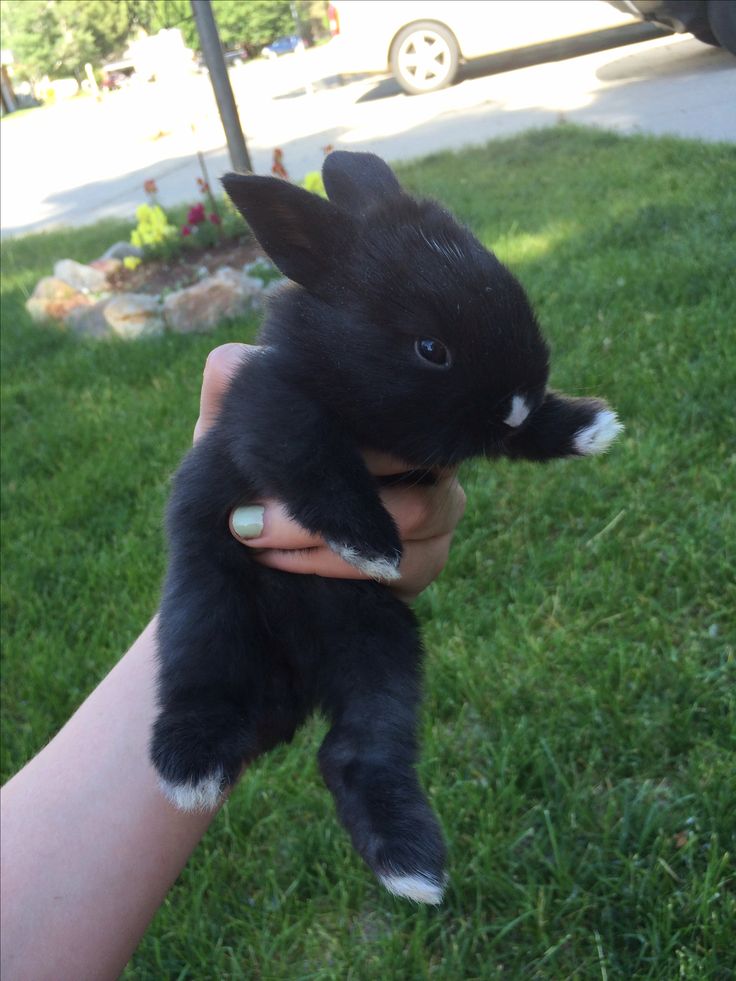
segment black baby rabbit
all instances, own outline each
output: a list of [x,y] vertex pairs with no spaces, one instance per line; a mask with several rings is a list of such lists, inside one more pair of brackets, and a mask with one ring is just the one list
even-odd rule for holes
[[[318,754],[321,770],[356,849],[390,892],[426,903],[440,903],[446,878],[444,837],[415,775],[422,646],[415,616],[384,584],[398,577],[401,542],[360,454],[366,447],[407,460],[410,480],[431,480],[432,469],[476,456],[544,459],[600,453],[621,430],[615,414],[601,400],[568,398],[547,390],[549,352],[523,288],[507,269],[438,204],[406,195],[389,167],[373,154],[334,152],[325,159],[323,177],[329,201],[274,177],[227,175],[223,185],[271,259],[292,282],[273,298],[260,338],[262,350],[235,374],[214,427],[191,449],[176,475],[168,510],[170,555],[158,625],[159,709],[150,752],[167,797],[182,809],[212,808],[246,763],[291,737],[314,709],[324,712],[332,726]],[[372,580],[339,580],[283,573],[262,566],[232,537],[227,522],[234,507],[269,497],[283,501],[293,518]]]

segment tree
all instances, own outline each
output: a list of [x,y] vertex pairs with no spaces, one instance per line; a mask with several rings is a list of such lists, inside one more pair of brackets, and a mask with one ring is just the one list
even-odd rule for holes
[[64,40],[62,48],[62,60],[74,73],[79,73],[87,62],[99,63],[122,53],[131,30],[131,8],[126,2],[110,3],[105,0],[57,0],[55,7]]
[[[199,41],[189,0],[3,0],[1,6],[3,45],[13,51],[16,64],[31,78],[69,74],[82,75],[86,61],[96,66],[123,54],[130,37],[138,26],[153,34],[163,28],[179,28],[188,47],[198,49]],[[277,37],[295,33],[297,28],[292,10],[297,11],[309,8],[310,4],[285,0],[213,0],[213,10],[224,47],[246,47],[252,55]]]
[[155,33],[160,30],[176,28],[181,31],[186,45],[193,49],[198,49],[199,43],[196,26],[189,0],[144,0],[145,10],[142,14],[143,25],[150,33]]
[[[225,48],[246,47],[251,54],[259,53],[262,47],[278,37],[295,33],[296,27],[289,0],[213,0],[212,7],[221,41]],[[188,47],[199,49],[199,41],[189,0],[144,0],[145,10],[140,13],[139,18],[147,30],[154,32],[164,28],[179,28]]]
[[288,0],[213,0],[213,9],[222,43],[227,48],[246,46],[251,53],[257,53],[264,46],[278,37],[296,33],[296,26]]
[[100,64],[111,57],[121,55],[132,31],[148,19],[149,9],[148,0],[8,0],[4,0],[2,7],[2,25],[4,42],[13,52],[15,60],[32,77],[37,78],[45,74],[57,76],[62,73],[81,75],[86,62]]
[[46,74],[57,74],[61,64],[63,37],[53,4],[47,0],[5,0],[1,7],[3,45],[12,51],[18,74],[27,76],[32,79],[39,78]]

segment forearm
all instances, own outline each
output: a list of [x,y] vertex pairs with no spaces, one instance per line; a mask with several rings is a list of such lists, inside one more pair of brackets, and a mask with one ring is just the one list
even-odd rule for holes
[[154,626],[152,622],[56,737],[2,789],[2,976],[5,981],[55,981],[115,978],[120,974],[161,902],[211,821],[214,814],[185,814],[170,806],[159,789],[156,775],[148,760],[147,744],[155,709]]

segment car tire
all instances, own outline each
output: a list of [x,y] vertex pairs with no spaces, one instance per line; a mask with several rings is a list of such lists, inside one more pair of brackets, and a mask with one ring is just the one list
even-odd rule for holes
[[423,21],[409,25],[401,30],[392,44],[389,59],[391,71],[401,87],[409,94],[421,94],[438,90],[448,86],[454,81],[458,71],[460,56],[457,40],[447,28],[437,22]]
[[695,38],[703,43],[713,46],[720,47],[719,42],[708,25],[699,25],[696,27],[689,27],[689,31]]
[[736,56],[736,7],[734,3],[723,0],[709,0],[708,7],[708,19],[710,27],[719,45]]

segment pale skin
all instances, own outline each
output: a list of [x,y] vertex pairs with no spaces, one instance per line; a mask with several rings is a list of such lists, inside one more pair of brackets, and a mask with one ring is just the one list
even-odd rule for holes
[[[176,810],[161,793],[147,754],[148,733],[155,714],[155,617],[57,735],[1,790],[2,832],[1,975],[4,981],[99,981],[120,976],[152,918],[216,813],[186,813]],[[381,497],[397,523],[404,546],[400,580],[392,587],[403,599],[412,600],[439,574],[447,559],[452,535],[464,509],[465,496],[453,473],[441,471],[436,487],[388,488]],[[364,578],[289,519],[279,502],[265,501],[263,534],[243,545],[258,550],[259,562],[285,571],[343,578]],[[195,441],[215,420],[220,399],[235,366],[254,349],[230,343],[212,351],[205,368]],[[401,473],[408,465],[383,455],[365,454],[370,469],[377,474]]]

